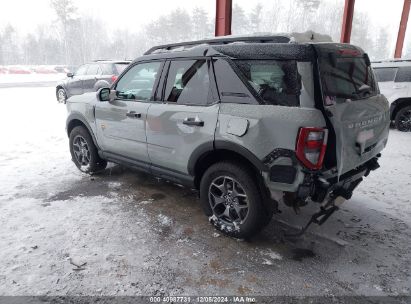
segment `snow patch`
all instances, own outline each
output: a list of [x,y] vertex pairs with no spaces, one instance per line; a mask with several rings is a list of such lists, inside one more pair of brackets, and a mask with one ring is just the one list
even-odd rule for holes
[[159,220],[160,225],[165,226],[170,226],[172,224],[172,220],[168,217],[162,214],[160,214],[157,216],[158,222]]
[[281,260],[284,258],[279,254],[270,249],[265,250],[260,252],[262,256],[263,255],[266,256],[272,260]]

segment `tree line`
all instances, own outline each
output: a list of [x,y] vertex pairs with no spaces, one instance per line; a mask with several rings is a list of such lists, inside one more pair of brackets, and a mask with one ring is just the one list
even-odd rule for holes
[[[78,9],[71,0],[51,0],[50,5],[55,13],[55,21],[39,25],[34,32],[22,36],[11,23],[0,30],[0,65],[23,64],[64,64],[74,66],[94,59],[133,59],[143,53],[153,45],[212,37],[214,33],[214,16],[210,16],[204,9],[199,8],[189,11],[180,8],[160,16],[138,31],[119,29],[108,31],[103,19],[93,18],[87,15],[79,15]],[[251,11],[246,11],[240,6],[234,3],[233,10],[232,30],[233,34],[249,34],[261,32],[300,32],[308,30],[330,35],[334,41],[339,41],[343,6],[320,0],[273,0],[268,7],[257,3]],[[354,16],[352,35],[352,42],[364,48],[373,59],[383,59],[392,56],[390,47],[389,34],[386,29],[371,24],[368,15],[357,11]]]

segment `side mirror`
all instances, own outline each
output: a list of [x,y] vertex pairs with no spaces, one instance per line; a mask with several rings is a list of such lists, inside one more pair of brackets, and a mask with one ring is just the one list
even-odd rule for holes
[[110,101],[110,89],[108,88],[102,88],[97,91],[97,99],[102,102],[106,101]]
[[68,78],[69,76],[70,78],[74,76],[75,75],[71,72],[69,72],[66,74]]

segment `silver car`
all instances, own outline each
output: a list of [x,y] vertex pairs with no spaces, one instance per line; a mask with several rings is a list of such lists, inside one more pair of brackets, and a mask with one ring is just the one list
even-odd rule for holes
[[378,159],[387,142],[390,118],[388,102],[380,93],[367,55],[360,48],[346,44],[332,43],[298,42],[292,35],[253,37],[230,37],[160,46],[150,49],[145,55],[134,60],[111,87],[68,99],[67,133],[70,139],[70,151],[74,163],[82,172],[95,173],[104,169],[108,161],[128,166],[199,190],[201,204],[211,223],[219,230],[228,235],[239,238],[251,237],[268,224],[281,203],[297,211],[304,206],[317,209],[301,233],[312,223],[322,224],[338,207],[345,200],[349,199],[357,185],[373,170],[379,168]]

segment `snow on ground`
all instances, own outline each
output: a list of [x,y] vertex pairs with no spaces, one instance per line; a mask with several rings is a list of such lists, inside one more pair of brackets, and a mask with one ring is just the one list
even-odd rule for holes
[[[201,211],[196,194],[189,190],[152,178],[147,175],[111,165],[102,175],[90,177],[79,172],[71,161],[65,129],[66,108],[56,102],[54,87],[0,89],[0,295],[224,295],[231,294],[250,295],[410,295],[411,223],[411,134],[391,131],[389,142],[380,162],[381,168],[366,178],[349,201],[322,226],[313,226],[303,237],[292,241],[282,238],[282,231],[303,225],[315,209],[305,208],[298,217],[289,209],[283,208],[263,233],[251,242],[233,240],[216,232]],[[82,267],[72,265],[73,260],[77,264],[87,263]]]

